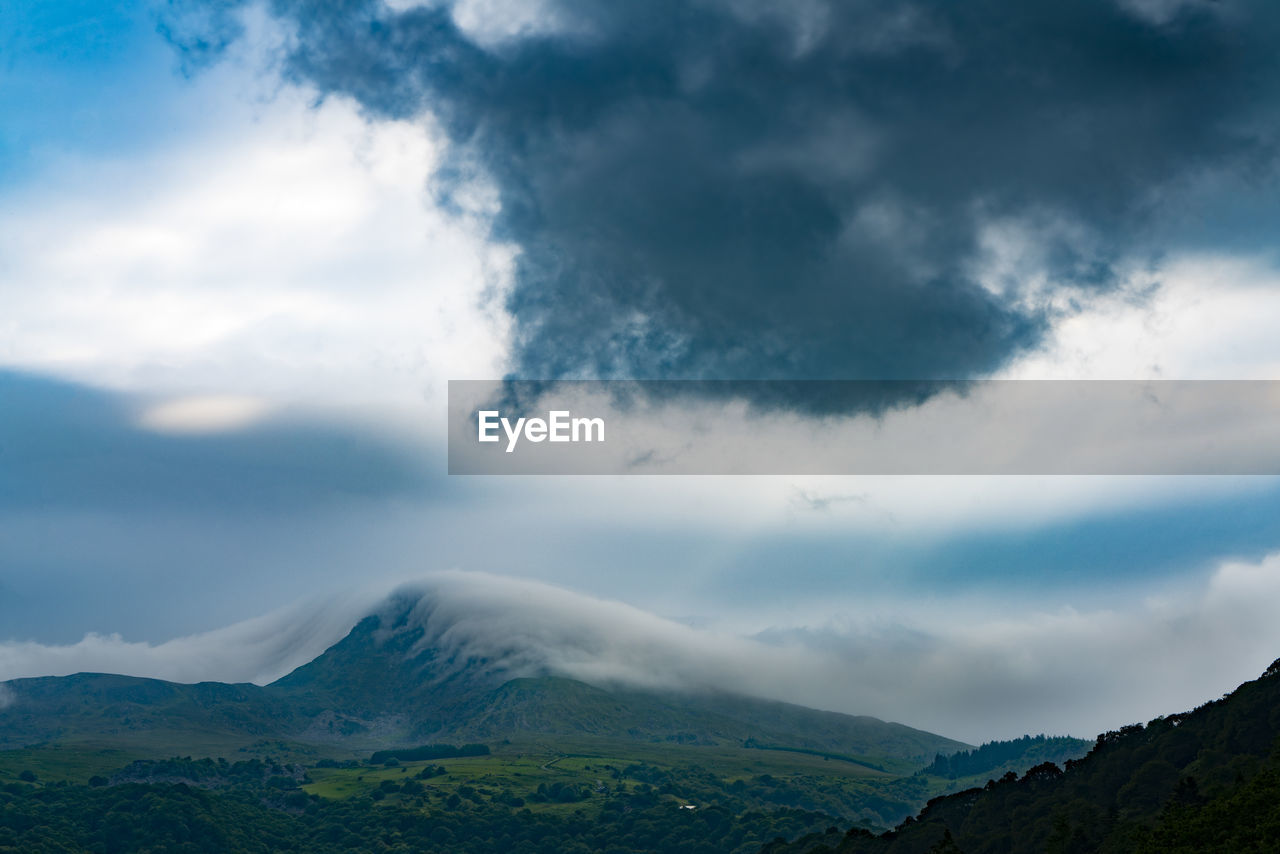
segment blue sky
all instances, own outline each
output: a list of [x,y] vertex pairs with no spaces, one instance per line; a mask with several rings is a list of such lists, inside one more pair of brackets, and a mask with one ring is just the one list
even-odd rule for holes
[[[357,4],[351,17],[302,5],[17,3],[0,12],[0,638],[0,678],[80,665],[85,633],[122,636],[119,668],[157,667],[129,650],[245,621],[308,597],[379,588],[447,568],[534,579],[725,633],[786,637],[821,650],[848,644],[912,680],[956,650],[956,666],[1002,675],[990,701],[1025,710],[1000,726],[1033,728],[1055,677],[1106,698],[1091,708],[1064,706],[1054,725],[1077,732],[1217,696],[1280,655],[1280,635],[1240,602],[1279,604],[1280,483],[1268,478],[450,478],[444,473],[444,384],[449,379],[515,376],[991,376],[1015,378],[1276,378],[1280,280],[1265,226],[1277,208],[1266,96],[1280,80],[1268,53],[1275,14],[1258,4],[1092,1],[1062,20],[1021,12],[1008,22],[1026,44],[1000,42],[981,15],[926,2],[904,16],[848,20],[820,1],[773,13],[747,3],[692,3],[642,15],[586,2],[458,3]],[[814,699],[919,723],[919,694],[905,690]],[[1016,87],[992,97],[991,80],[1061,48],[1038,93]],[[1164,631],[1180,624],[1208,654],[1178,670]],[[980,723],[992,710],[977,702],[956,711],[952,733],[995,736]],[[1053,34],[1063,27],[1112,36],[1106,47],[1065,49]],[[1076,671],[1045,652],[1059,635]],[[1054,129],[1047,105],[1079,122]]]
[[5,118],[0,144],[5,184],[16,183],[56,156],[107,156],[163,144],[191,119],[181,111],[183,81],[171,73],[179,65],[172,49],[157,37],[157,18],[144,6],[129,4],[24,2],[8,4],[0,13],[0,28],[4,33],[3,88],[0,92],[0,108]]

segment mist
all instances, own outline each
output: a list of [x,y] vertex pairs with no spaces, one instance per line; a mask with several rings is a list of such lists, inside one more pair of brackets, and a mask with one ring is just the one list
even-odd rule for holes
[[355,591],[339,596],[307,599],[281,609],[222,628],[156,643],[128,640],[119,634],[88,633],[75,644],[53,644],[11,640],[0,644],[0,679],[67,675],[80,672],[112,673],[190,683],[202,681],[245,682],[265,684],[315,658],[349,631],[356,621],[377,603],[377,594]]
[[270,682],[322,653],[367,613],[404,613],[426,630],[420,644],[440,648],[463,664],[480,660],[512,677],[551,673],[599,685],[689,692],[726,691],[892,720],[972,742],[1043,732],[1091,737],[1108,729],[1195,707],[1260,674],[1280,648],[1280,630],[1272,617],[1280,607],[1280,554],[1256,563],[1223,563],[1195,588],[1168,591],[1136,605],[1109,610],[1004,614],[991,602],[983,613],[967,608],[965,618],[905,605],[893,616],[817,615],[811,625],[778,626],[747,633],[692,626],[617,601],[593,597],[534,581],[463,571],[436,572],[407,585],[297,604],[226,628],[156,644],[93,634],[70,646],[15,642],[0,644],[0,679],[101,670],[187,682],[203,680]]

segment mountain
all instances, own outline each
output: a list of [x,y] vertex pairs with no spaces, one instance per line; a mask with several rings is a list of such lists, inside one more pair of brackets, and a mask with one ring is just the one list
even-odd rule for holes
[[986,780],[988,775],[997,778],[1008,772],[1027,768],[1047,762],[1060,764],[1083,757],[1092,745],[1086,740],[1063,736],[1049,737],[1042,734],[1037,736],[1026,735],[1014,740],[988,742],[971,751],[962,751],[949,755],[939,754],[932,763],[918,773],[942,777],[953,780],[976,777]]
[[192,741],[274,738],[352,750],[436,742],[484,742],[563,737],[595,737],[647,742],[729,746],[811,752],[851,760],[879,770],[922,766],[939,753],[952,753],[969,745],[903,725],[729,693],[646,690],[614,684],[589,684],[560,675],[549,664],[525,661],[514,667],[509,656],[483,654],[448,641],[450,625],[414,596],[395,596],[320,656],[267,686],[210,682],[188,685],[135,677],[94,674],[14,680],[5,684],[14,701],[0,711],[0,748],[50,741],[156,741],[178,745]]
[[10,703],[0,711],[0,749],[15,749],[32,743],[89,741],[131,743],[146,741],[179,744],[195,739],[198,743],[219,737],[237,739],[275,735],[298,727],[304,721],[294,703],[256,685],[215,683],[181,684],[146,678],[106,674],[80,673],[68,676],[18,679],[3,683],[9,689]]
[[[457,612],[412,595],[389,600],[318,657],[269,685],[169,682],[101,673],[4,682],[0,740],[0,748],[0,851],[56,850],[42,840],[65,840],[57,850],[107,850],[126,830],[161,851],[185,844],[183,815],[232,839],[272,838],[271,851],[705,850],[737,854],[929,854],[938,853],[1280,851],[1280,662],[1228,696],[1197,709],[1104,733],[1085,757],[1042,762],[1080,750],[1073,739],[1029,737],[968,750],[966,745],[901,725],[719,691],[698,693],[573,679],[510,625],[484,623],[488,643],[468,643]],[[493,750],[407,752],[394,760],[369,756],[374,749],[474,742]],[[209,850],[242,850],[235,841],[215,842]],[[977,779],[986,785],[944,795]],[[602,642],[594,637],[580,641],[578,651]],[[134,809],[147,809],[149,822],[138,822]]]
[[490,659],[471,657],[423,641],[432,637],[431,627],[411,620],[412,602],[400,602],[383,614],[366,617],[350,634],[315,660],[272,684],[269,689],[295,698],[305,706],[325,706],[344,719],[374,722],[399,729],[406,741],[481,741],[525,735],[583,735],[708,744],[740,744],[747,740],[795,748],[897,758],[915,763],[927,762],[936,753],[966,746],[923,731],[869,717],[817,711],[796,705],[717,692],[644,691],[615,685],[597,686],[555,675],[547,666],[537,666],[514,678]]
[[977,788],[935,799],[895,830],[878,836],[857,828],[841,835],[836,829],[795,842],[766,846],[767,854],[895,854],[1019,852],[1115,852],[1121,854],[1153,852],[1213,852],[1280,851],[1280,664],[1277,660],[1257,680],[1244,684],[1227,696],[1185,713],[1171,715],[1103,734],[1085,758],[1065,763],[1065,770],[1047,762],[1030,769],[1020,778],[1012,773]]

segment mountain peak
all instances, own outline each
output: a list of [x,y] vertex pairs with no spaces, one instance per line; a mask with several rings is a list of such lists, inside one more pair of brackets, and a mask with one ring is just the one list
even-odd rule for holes
[[429,591],[404,588],[389,596],[377,610],[360,620],[345,637],[317,658],[272,683],[274,687],[359,697],[367,710],[397,710],[429,694],[435,703],[495,687],[515,676],[544,675],[544,671],[535,667],[512,668],[509,657],[496,662],[448,633],[456,624],[434,612],[436,603]]

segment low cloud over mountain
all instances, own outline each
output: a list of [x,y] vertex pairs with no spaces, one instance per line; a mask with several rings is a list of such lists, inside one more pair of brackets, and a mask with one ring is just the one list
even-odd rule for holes
[[1280,603],[1276,556],[1258,565],[1232,564],[1221,566],[1206,588],[1125,611],[1068,612],[949,620],[936,615],[932,625],[856,623],[770,630],[749,637],[686,625],[613,601],[597,599],[539,583],[476,573],[449,572],[432,575],[385,596],[370,594],[292,608],[216,631],[153,645],[94,635],[67,647],[11,642],[0,646],[0,678],[91,671],[119,672],[172,679],[269,682],[311,659],[344,636],[363,614],[378,613],[403,626],[426,629],[417,646],[439,649],[454,668],[477,664],[504,676],[561,675],[596,684],[698,691],[731,691],[900,721],[971,741],[1046,729],[1085,736],[1174,707],[1188,707],[1213,697],[1262,666],[1257,662],[1280,649],[1280,633],[1271,617]]

